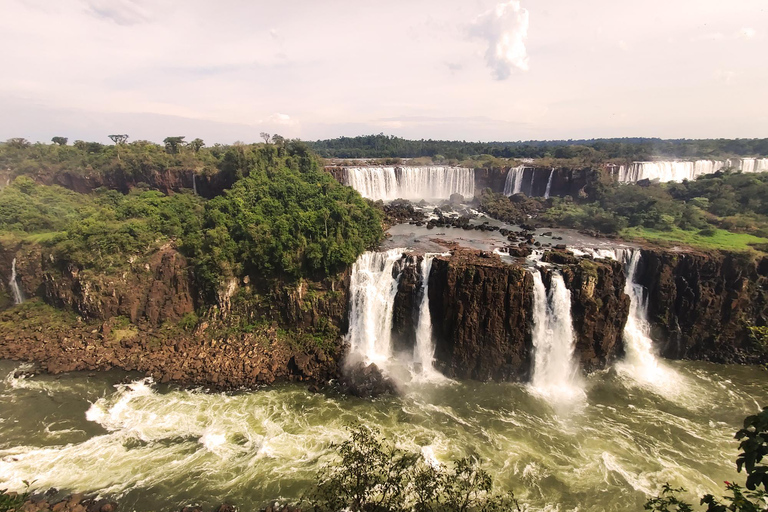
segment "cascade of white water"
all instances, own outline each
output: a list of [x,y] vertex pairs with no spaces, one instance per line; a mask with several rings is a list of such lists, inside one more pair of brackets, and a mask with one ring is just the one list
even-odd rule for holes
[[196,183],[196,173],[193,172],[192,174],[192,178],[193,190],[194,195],[198,195],[198,193]]
[[469,168],[440,166],[412,167],[350,167],[345,169],[346,184],[353,187],[364,197],[376,200],[392,200],[400,198],[412,200],[431,199],[447,199],[453,194],[460,194],[470,201],[474,196],[474,170]]
[[657,359],[654,353],[652,341],[650,337],[650,325],[647,319],[647,313],[648,305],[644,287],[636,282],[638,266],[641,260],[641,251],[637,249],[616,249],[615,254],[618,261],[622,262],[625,268],[625,292],[630,298],[630,309],[623,333],[626,353],[626,357],[620,367],[635,380],[652,383],[660,377],[662,372]]
[[12,261],[12,272],[11,277],[9,281],[9,285],[12,291],[15,305],[21,304],[24,300],[23,294],[18,283],[17,275],[16,270],[16,257]]
[[670,161],[640,162],[633,162],[626,170],[619,168],[619,182],[633,183],[643,179],[657,180],[661,182],[693,180],[700,176],[714,173],[723,169],[732,168],[745,173],[760,172],[768,172],[768,158],[741,158],[734,161],[729,159],[723,160]]
[[743,158],[738,160],[739,164],[738,167],[741,171],[745,173],[764,172],[768,172],[768,158]]
[[554,167],[553,167],[550,172],[546,187],[545,193],[544,195],[544,199],[548,199],[550,196],[552,181],[554,173]]
[[525,168],[525,165],[520,165],[509,170],[506,179],[503,194],[509,196],[519,193],[521,193]]
[[557,400],[571,399],[583,395],[577,367],[573,360],[575,340],[571,314],[571,295],[564,282],[562,275],[556,271],[552,275],[549,294],[546,290],[539,270],[533,271],[534,287],[533,331],[534,362],[532,380],[532,385],[535,390],[549,398]]
[[367,364],[374,363],[378,365],[386,364],[392,356],[391,334],[394,299],[398,288],[399,272],[395,265],[402,257],[404,249],[394,249],[384,252],[366,252],[359,257],[353,266],[350,284],[350,306],[348,339],[350,346],[350,354],[357,357]]
[[432,322],[429,308],[428,283],[433,261],[435,254],[424,254],[421,265],[421,275],[422,283],[421,296],[416,333],[416,341],[414,349],[414,361],[421,366],[421,371],[423,375],[433,375],[438,373],[434,370],[434,356],[435,348],[432,336]]

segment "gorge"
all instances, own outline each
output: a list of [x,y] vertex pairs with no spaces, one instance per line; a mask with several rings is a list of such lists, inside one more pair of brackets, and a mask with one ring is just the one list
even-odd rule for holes
[[[486,217],[469,201],[484,181],[503,187],[540,197],[578,194],[599,171],[520,166],[507,174],[486,169],[359,167],[358,186],[376,200],[408,197],[433,201],[413,208],[424,216],[390,225],[387,239],[374,246],[361,242],[339,250],[350,263],[333,267],[320,242],[299,261],[314,263],[296,277],[294,261],[259,252],[215,254],[227,265],[216,266],[188,247],[199,240],[184,232],[124,259],[91,261],[55,243],[59,235],[8,237],[0,242],[0,271],[6,308],[0,312],[0,408],[0,475],[10,490],[23,490],[25,480],[42,489],[92,493],[116,499],[124,509],[143,512],[199,503],[208,508],[230,500],[243,509],[262,509],[270,500],[297,501],[333,456],[330,445],[344,439],[350,422],[378,428],[389,439],[439,465],[464,455],[479,455],[502,489],[511,489],[532,509],[637,510],[667,482],[688,488],[692,496],[719,490],[721,480],[734,477],[729,441],[740,418],[767,394],[763,368],[734,364],[766,362],[751,329],[768,319],[768,257],[764,253],[688,250],[595,237],[560,227],[519,226]],[[205,236],[219,236],[207,251],[266,245],[263,219],[296,189],[305,204],[320,190],[344,202],[315,204],[269,233],[274,240],[292,229],[308,229],[305,239],[314,242],[337,229],[336,245],[374,224],[356,193],[310,168],[291,174],[239,178],[242,185],[184,221],[205,215]],[[345,380],[356,364],[371,365],[396,391],[370,398],[347,392]],[[41,186],[21,181],[0,195],[28,189],[28,202]],[[343,231],[333,222],[343,212],[350,212],[355,228]],[[190,182],[203,197],[216,176]],[[242,220],[239,205],[250,202],[263,208]],[[281,182],[290,183],[263,196],[246,194]],[[151,211],[146,204],[125,203],[123,210]],[[182,191],[174,201],[205,200]],[[144,192],[150,205],[161,200],[155,191]]]

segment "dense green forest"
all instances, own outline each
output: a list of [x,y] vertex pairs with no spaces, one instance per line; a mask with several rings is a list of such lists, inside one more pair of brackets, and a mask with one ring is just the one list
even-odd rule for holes
[[[25,241],[48,246],[58,258],[82,268],[107,269],[118,265],[133,255],[143,255],[171,240],[193,263],[202,289],[211,296],[226,278],[239,276],[296,278],[325,276],[351,264],[361,252],[377,244],[383,235],[380,212],[351,188],[343,186],[325,172],[319,160],[301,143],[241,145],[209,148],[167,147],[143,142],[111,146],[3,145],[0,155],[12,164],[16,177],[0,193],[0,235],[7,241]],[[207,200],[188,190],[167,194],[150,188],[139,179],[179,166],[201,170],[234,186]],[[53,168],[68,168],[74,172],[109,173],[132,178],[135,185],[127,194],[101,187],[83,195],[59,186],[37,184],[32,178]]]
[[768,241],[768,173],[719,172],[680,183],[649,183],[642,185],[626,185],[607,180],[591,184],[587,198],[552,198],[547,202],[534,198],[517,197],[507,198],[500,194],[485,192],[481,199],[482,208],[493,217],[512,222],[527,222],[528,215],[534,213],[538,223],[593,231],[658,242],[676,242],[704,248],[745,250],[751,247],[765,248]]
[[600,161],[614,159],[637,160],[647,160],[653,157],[681,158],[768,155],[768,139],[681,139],[631,138],[503,142],[482,142],[427,140],[410,140],[382,134],[356,137],[347,137],[309,142],[310,146],[323,158],[410,158],[425,157],[463,160],[478,155],[489,155],[499,158],[556,158],[560,159],[585,158]]

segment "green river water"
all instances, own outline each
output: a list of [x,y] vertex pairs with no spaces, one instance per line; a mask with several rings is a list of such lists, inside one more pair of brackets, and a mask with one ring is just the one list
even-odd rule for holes
[[760,368],[689,362],[664,362],[671,378],[656,387],[638,384],[613,369],[586,378],[586,398],[554,406],[522,384],[455,382],[410,385],[402,396],[365,400],[333,394],[311,393],[300,385],[284,385],[257,391],[224,394],[180,389],[117,372],[13,378],[18,363],[0,361],[0,414],[0,488],[23,489],[23,480],[33,482],[33,488],[96,493],[118,499],[122,510],[172,510],[193,502],[209,506],[228,501],[248,511],[272,499],[295,499],[314,482],[318,468],[332,456],[329,444],[344,439],[345,426],[355,422],[379,427],[386,438],[443,463],[467,454],[478,454],[501,488],[512,488],[529,510],[642,510],[642,504],[666,482],[688,488],[690,496],[721,491],[723,480],[744,480],[735,471],[737,444],[732,437],[745,415],[757,412],[768,400],[768,374]]

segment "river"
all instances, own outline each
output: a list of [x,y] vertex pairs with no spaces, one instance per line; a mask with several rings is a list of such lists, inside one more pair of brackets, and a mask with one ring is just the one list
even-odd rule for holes
[[225,394],[181,389],[118,372],[17,378],[12,375],[21,364],[0,360],[0,415],[0,479],[2,486],[20,491],[29,480],[34,488],[97,493],[118,499],[122,510],[172,510],[193,502],[211,506],[227,500],[248,511],[274,498],[295,499],[314,482],[319,467],[333,456],[330,444],[344,439],[346,425],[354,423],[379,427],[386,438],[444,463],[466,454],[478,454],[501,488],[512,489],[531,510],[642,510],[643,502],[666,482],[687,488],[693,496],[721,490],[723,480],[741,480],[734,469],[737,445],[732,436],[745,415],[757,412],[768,400],[767,372],[757,367],[728,366],[697,362],[663,362],[665,368],[673,377],[660,386],[640,384],[614,369],[587,376],[584,397],[566,405],[553,404],[527,384],[464,382],[414,383],[400,396],[365,400],[331,393],[311,393],[300,385],[284,385],[262,390]]

